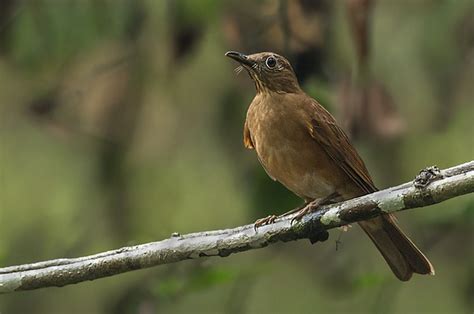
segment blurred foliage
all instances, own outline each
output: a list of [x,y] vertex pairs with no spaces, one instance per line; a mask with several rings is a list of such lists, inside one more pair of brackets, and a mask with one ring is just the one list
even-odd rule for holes
[[[243,149],[241,134],[246,108],[254,94],[253,85],[245,75],[235,76],[231,70],[236,66],[223,56],[226,50],[258,51],[271,50],[288,55],[305,90],[342,119],[360,126],[354,140],[380,188],[411,180],[422,167],[435,164],[442,169],[474,158],[474,75],[474,4],[470,0],[371,1],[369,33],[355,33],[347,16],[365,9],[361,0],[332,1],[168,0],[164,1],[50,0],[23,1],[5,0],[0,3],[0,265],[5,266],[53,258],[78,256],[127,245],[163,239],[176,231],[183,233],[242,225],[270,213],[281,213],[300,204],[301,200],[267,177],[253,153]],[[0,296],[0,313],[330,313],[472,313],[474,297],[474,197],[466,196],[424,209],[415,210],[399,215],[402,225],[431,259],[438,273],[435,277],[415,277],[408,283],[398,283],[365,235],[356,226],[347,233],[334,230],[329,241],[312,246],[306,241],[284,244],[223,259],[182,262],[76,285]],[[353,46],[366,38],[370,52],[363,66]],[[346,115],[355,96],[360,97],[367,114]],[[384,132],[385,121],[402,122],[396,132]],[[336,252],[334,241],[340,236],[342,243]]]

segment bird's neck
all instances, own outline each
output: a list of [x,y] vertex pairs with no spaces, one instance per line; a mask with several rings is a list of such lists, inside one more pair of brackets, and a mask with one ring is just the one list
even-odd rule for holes
[[274,93],[278,94],[293,93],[301,93],[303,92],[300,87],[297,81],[292,80],[294,79],[289,79],[269,80],[262,80],[257,78],[253,78],[257,94],[270,94]]
[[274,111],[278,111],[288,107],[295,105],[294,99],[299,95],[303,95],[307,97],[305,93],[301,90],[296,93],[277,92],[268,89],[264,91],[256,94],[250,105],[251,110],[259,110],[261,114],[266,114]]

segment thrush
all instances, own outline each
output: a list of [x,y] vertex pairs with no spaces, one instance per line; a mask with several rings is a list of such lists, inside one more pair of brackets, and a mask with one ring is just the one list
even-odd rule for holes
[[[315,100],[306,94],[300,87],[295,73],[287,59],[275,53],[265,52],[248,55],[230,50],[225,55],[240,63],[239,71],[245,69],[255,84],[256,94],[248,109],[243,132],[243,141],[246,148],[255,150],[261,164],[269,176],[303,199],[307,205],[291,212],[297,212],[296,219],[324,203],[341,201],[378,191],[363,161],[342,129],[331,114]],[[359,222],[359,224],[379,250],[397,278],[403,281],[409,280],[413,273],[424,274],[434,274],[434,270],[430,262],[402,230],[398,227],[392,214],[385,214],[375,218]],[[256,222],[256,227],[273,222],[277,216],[272,215]]]

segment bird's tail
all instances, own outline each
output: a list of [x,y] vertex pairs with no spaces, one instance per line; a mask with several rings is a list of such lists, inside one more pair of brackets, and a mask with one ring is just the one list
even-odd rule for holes
[[430,274],[434,275],[435,271],[431,263],[426,257],[415,245],[401,230],[397,225],[395,221],[395,217],[390,214],[380,216],[370,220],[358,222],[359,224],[372,240],[381,253],[393,272],[400,280],[405,281],[409,280],[413,273],[424,274]]

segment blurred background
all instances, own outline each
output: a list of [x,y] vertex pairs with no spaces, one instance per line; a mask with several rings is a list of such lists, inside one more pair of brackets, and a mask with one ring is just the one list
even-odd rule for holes
[[[184,233],[232,227],[252,222],[270,213],[282,213],[302,203],[300,199],[267,177],[253,153],[242,146],[242,128],[247,107],[255,93],[253,84],[245,73],[235,76],[235,63],[223,56],[228,49],[246,52],[275,51],[290,58],[304,90],[331,111],[350,134],[380,189],[413,179],[420,169],[433,164],[445,168],[474,159],[474,2],[467,0],[430,0],[408,1],[378,0],[299,0],[287,1],[213,0],[113,1],[63,0],[1,0],[0,5],[0,267],[62,257],[74,257],[169,237],[172,232]],[[408,283],[398,282],[369,240],[357,226],[344,233],[333,229],[328,241],[311,245],[308,240],[282,244],[229,257],[187,261],[60,288],[52,288],[0,296],[0,313],[435,313],[472,313],[474,309],[474,197],[469,195],[426,208],[399,213],[400,224],[430,258],[436,269],[436,277],[416,276]]]

